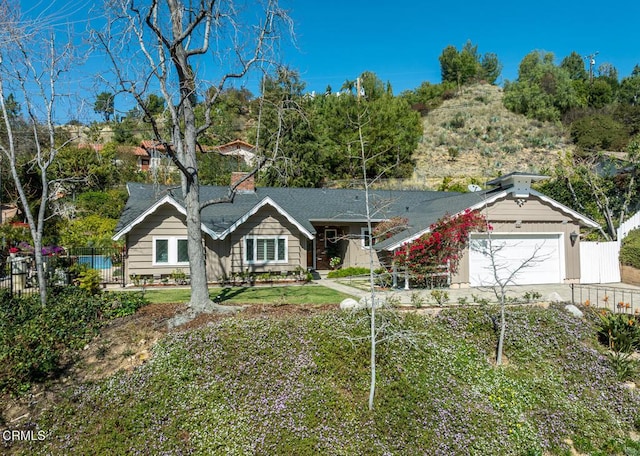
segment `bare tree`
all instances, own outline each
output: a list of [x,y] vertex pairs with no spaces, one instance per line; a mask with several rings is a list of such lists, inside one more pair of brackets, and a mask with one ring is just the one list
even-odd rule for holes
[[376,320],[376,301],[373,252],[372,235],[373,231],[369,189],[369,184],[367,176],[367,157],[365,145],[365,141],[363,136],[361,119],[358,119],[358,137],[360,148],[364,187],[368,243],[370,247],[369,252],[369,280],[371,311],[370,312],[370,389],[368,403],[369,410],[373,410],[376,385],[376,349],[377,343]]
[[[604,154],[596,154],[589,156],[576,157],[569,153],[562,157],[556,175],[564,181],[576,207],[582,211],[588,212],[581,201],[581,197],[573,182],[582,182],[588,190],[588,201],[594,204],[604,222],[604,227],[598,228],[602,237],[609,240],[617,240],[617,228],[627,217],[629,210],[633,209],[632,202],[637,195],[637,170],[640,163],[640,138],[635,137],[629,142],[626,152],[620,159],[624,164],[623,172],[616,176],[603,175],[604,164],[609,158]],[[615,193],[610,190],[613,185],[616,189]]]
[[[61,35],[56,33],[43,17],[41,22],[21,19],[19,9],[3,0],[0,4],[0,99],[0,112],[5,132],[0,139],[0,151],[6,160],[26,218],[28,222],[33,242],[40,298],[43,306],[47,303],[47,288],[42,251],[43,232],[52,192],[55,188],[49,178],[48,171],[60,149],[71,140],[61,140],[56,129],[54,111],[59,106],[61,95],[57,90],[63,76],[78,61],[75,57],[71,39],[59,39]],[[18,93],[25,110],[23,123],[27,128],[17,128],[14,109],[5,102],[14,91]],[[38,176],[40,189],[37,195],[29,192],[19,171],[25,161],[33,174]]]
[[517,280],[527,269],[532,267],[548,258],[548,255],[541,254],[541,249],[545,246],[542,244],[536,244],[532,250],[526,254],[524,258],[517,263],[513,263],[512,259],[506,258],[501,254],[507,244],[496,241],[492,238],[491,231],[487,231],[486,239],[472,239],[469,248],[477,251],[488,258],[489,264],[487,267],[491,276],[490,282],[483,285],[483,286],[491,289],[495,295],[498,301],[500,309],[499,334],[496,355],[496,365],[501,365],[506,327],[505,309],[507,302],[507,286],[518,285]]
[[373,411],[376,388],[377,370],[376,356],[378,343],[395,339],[400,339],[412,343],[415,335],[402,331],[396,323],[396,319],[389,315],[382,319],[378,318],[379,307],[383,307],[388,311],[391,307],[390,299],[382,300],[377,295],[376,288],[375,255],[373,247],[374,233],[372,221],[382,212],[389,202],[382,202],[378,206],[372,201],[370,188],[373,183],[384,176],[384,172],[372,179],[368,179],[368,164],[386,151],[372,153],[363,133],[363,127],[366,123],[368,114],[366,109],[362,110],[361,106],[358,102],[357,118],[354,122],[357,130],[357,140],[359,157],[363,178],[365,205],[365,214],[367,226],[366,239],[366,245],[370,246],[368,251],[369,267],[369,295],[366,306],[369,310],[370,374],[370,382],[368,402],[368,409]]
[[[228,81],[243,79],[252,67],[268,62],[280,37],[278,32],[283,24],[291,29],[291,21],[275,0],[264,1],[260,15],[253,9],[250,14],[230,0],[200,0],[187,2],[180,0],[152,0],[137,2],[126,0],[108,0],[107,6],[110,19],[105,30],[96,34],[97,41],[106,52],[112,64],[117,92],[132,96],[151,124],[156,140],[161,143],[180,172],[183,199],[185,204],[191,286],[190,312],[195,313],[226,309],[209,300],[201,226],[201,210],[208,205],[232,201],[237,187],[242,181],[231,187],[226,198],[201,202],[197,158],[198,139],[212,124],[217,100]],[[149,91],[158,87],[165,101],[169,117],[166,127],[149,112],[145,101]],[[196,107],[199,103],[204,113],[203,118],[196,115]],[[258,17],[257,23],[248,23],[249,17]]]

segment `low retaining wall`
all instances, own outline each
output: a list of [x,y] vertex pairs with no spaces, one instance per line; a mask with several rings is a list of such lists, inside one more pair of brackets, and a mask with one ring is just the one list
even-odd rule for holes
[[640,286],[640,270],[630,266],[621,265],[621,281],[626,284]]

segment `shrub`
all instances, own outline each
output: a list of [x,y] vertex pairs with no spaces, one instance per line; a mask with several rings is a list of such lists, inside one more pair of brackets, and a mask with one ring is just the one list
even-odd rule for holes
[[448,268],[448,272],[452,274],[457,272],[460,259],[469,239],[469,233],[477,231],[484,231],[492,228],[487,224],[485,216],[477,211],[465,210],[464,212],[455,216],[446,215],[430,226],[430,231],[426,234],[397,250],[394,255],[394,259],[400,267],[405,267],[409,269],[411,275],[418,283],[427,284],[430,278],[441,276],[444,264]]
[[327,278],[338,278],[354,276],[365,275],[370,273],[370,270],[368,268],[360,267],[346,267],[348,268],[343,268],[339,270],[329,271]]
[[613,351],[628,353],[640,347],[640,328],[635,317],[625,313],[614,314],[604,310],[598,313],[599,318],[598,323],[598,335],[601,342]]
[[55,375],[73,360],[73,351],[80,349],[96,334],[99,328],[106,319],[113,318],[130,314],[146,303],[141,294],[131,293],[105,293],[93,295],[86,290],[76,287],[52,288],[46,307],[42,307],[38,295],[26,297],[11,297],[7,292],[0,292],[0,392],[18,393],[27,391],[32,383],[44,380]]
[[434,299],[436,301],[437,305],[442,306],[446,303],[447,303],[449,299],[449,295],[448,292],[440,290],[432,290],[430,294]]
[[97,317],[98,308],[93,301],[83,299],[88,297],[86,293],[76,288],[68,288],[61,292],[50,294],[47,307],[42,307],[37,296],[18,298],[3,297],[0,311],[3,324],[0,328],[0,391],[9,391],[16,392],[25,391],[33,381],[38,381],[57,371],[62,365],[65,349],[79,346],[81,341],[92,336],[95,328],[93,324]]
[[543,296],[538,292],[533,291],[529,291],[524,293],[523,298],[525,302],[530,302],[541,298]]
[[393,283],[393,277],[392,273],[385,268],[381,267],[374,270],[375,284],[380,287],[385,288],[390,288]]
[[329,263],[331,268],[334,269],[336,268],[341,264],[342,260],[341,258],[336,256],[331,258]]
[[112,319],[127,316],[135,313],[140,308],[149,303],[145,298],[143,292],[108,292],[100,294],[100,309],[103,316],[107,319]]
[[85,217],[76,219],[67,223],[60,233],[61,239],[61,244],[70,247],[84,247],[88,246],[103,247],[111,247],[113,243],[111,236],[117,224],[117,219],[113,218],[107,218],[101,215],[97,215],[93,214]]
[[79,273],[77,280],[79,288],[87,291],[92,295],[96,294],[100,291],[101,275],[99,270],[93,269],[87,269]]
[[448,127],[455,130],[456,129],[460,129],[464,127],[466,122],[465,115],[465,114],[461,112],[457,112],[454,116],[448,123]]
[[638,370],[636,361],[631,357],[631,353],[613,352],[608,357],[619,381],[624,381],[633,379],[637,374]]
[[608,150],[622,151],[626,145],[627,139],[625,131],[624,125],[614,120],[611,116],[600,114],[595,114],[577,120],[571,124],[571,138],[575,144],[589,155],[591,155],[591,151]]
[[179,269],[174,269],[176,270],[172,271],[171,276],[172,280],[177,284],[183,285],[187,283],[187,275],[183,270]]
[[623,241],[620,250],[620,262],[625,265],[640,269],[640,229],[635,229],[630,231]]
[[410,299],[413,306],[417,308],[422,308],[425,303],[425,299],[421,294],[421,293],[414,291],[411,295]]

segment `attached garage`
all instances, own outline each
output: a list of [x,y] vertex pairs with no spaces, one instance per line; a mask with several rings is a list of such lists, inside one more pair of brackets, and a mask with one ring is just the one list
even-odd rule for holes
[[597,255],[581,258],[580,236],[583,230],[599,229],[599,225],[583,215],[531,188],[531,184],[544,180],[545,176],[523,173],[510,173],[486,183],[495,188],[485,191],[472,192],[426,201],[420,205],[424,219],[411,219],[411,206],[406,206],[402,216],[409,218],[409,225],[429,228],[415,229],[411,232],[401,232],[392,238],[376,243],[376,250],[385,250],[396,255],[417,239],[429,233],[433,225],[445,214],[459,215],[471,211],[479,211],[485,216],[491,233],[478,233],[471,235],[469,244],[460,257],[457,266],[450,276],[450,286],[455,288],[474,287],[491,287],[497,285],[497,281],[510,285],[564,284],[581,282],[581,261],[598,261]]
[[[505,233],[475,234],[471,236],[469,247],[469,285],[474,286],[491,286],[496,285],[495,270],[500,281],[509,279],[509,285],[515,285],[557,283],[563,283],[565,278],[564,241],[562,233],[541,233]],[[493,263],[491,253],[493,251]]]

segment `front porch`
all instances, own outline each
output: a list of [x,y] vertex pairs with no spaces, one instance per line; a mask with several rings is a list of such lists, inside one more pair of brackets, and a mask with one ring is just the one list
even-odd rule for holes
[[[349,267],[370,267],[370,236],[366,224],[345,224],[327,223],[325,224],[314,224],[316,235],[314,239],[308,241],[307,250],[307,262],[308,268],[318,271],[330,270],[340,266],[344,268]],[[376,251],[374,249],[374,268],[380,267],[380,262]],[[332,258],[338,258],[332,265]]]

